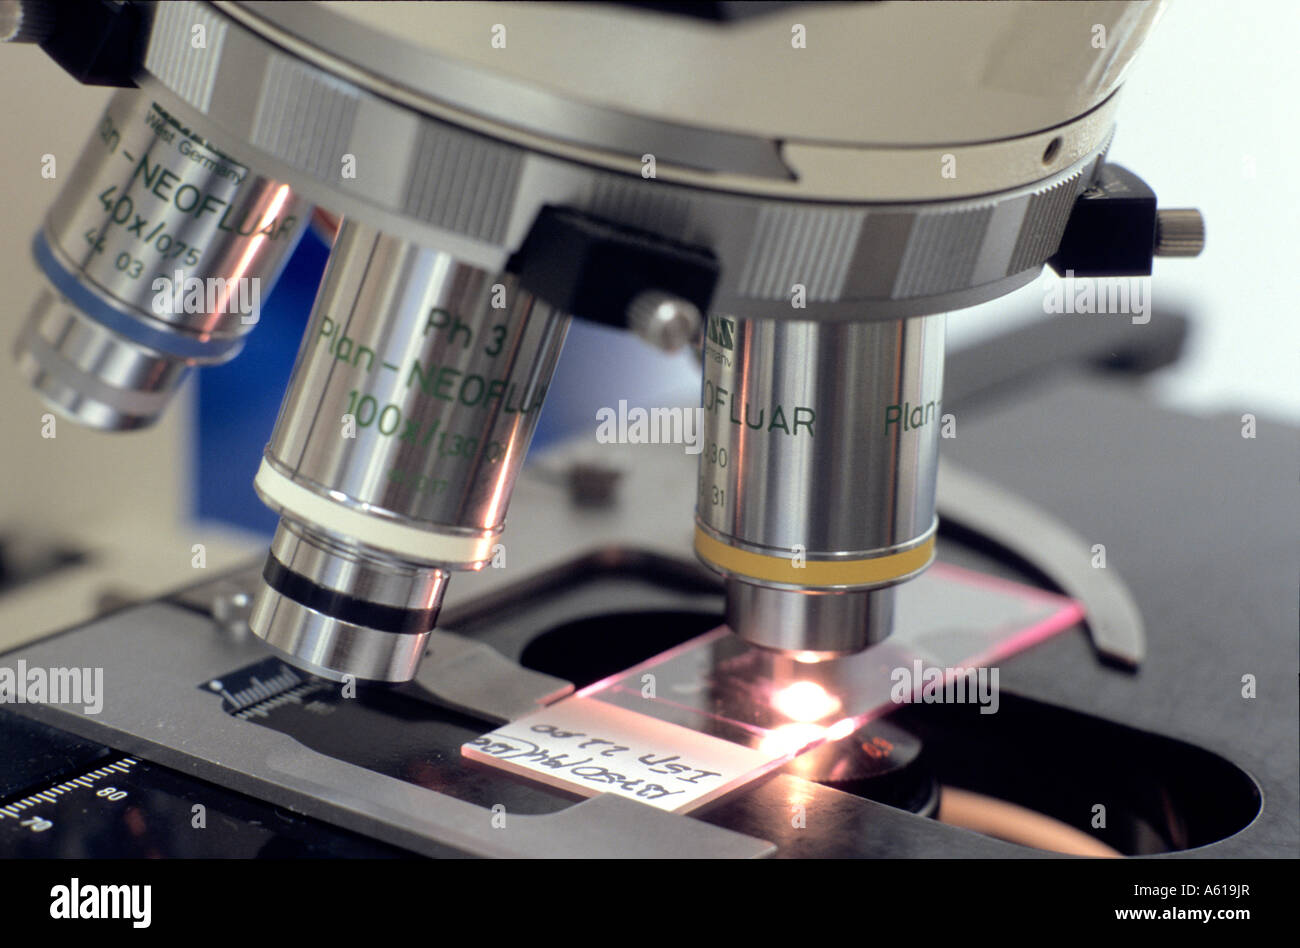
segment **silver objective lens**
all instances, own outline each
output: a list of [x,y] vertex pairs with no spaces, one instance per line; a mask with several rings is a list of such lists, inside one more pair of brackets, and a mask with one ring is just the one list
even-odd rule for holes
[[701,455],[696,538],[697,555],[726,579],[728,624],[743,638],[768,648],[830,656],[855,652],[890,634],[893,614],[893,586],[920,573],[932,562],[944,336],[943,315],[918,316],[896,321],[840,323],[738,319],[710,316],[704,350],[705,445]]
[[527,450],[567,329],[569,319],[517,288],[514,278],[462,264],[451,256],[346,219],[341,226],[277,423],[254,485],[265,502],[282,515],[249,622],[254,632],[302,666],[326,677],[403,681],[413,677],[438,613],[449,569],[479,569],[491,559],[503,525],[513,483]]
[[293,195],[288,186],[256,175],[135,89],[116,92],[32,245],[46,282],[13,349],[21,373],[50,405],[80,423],[107,431],[149,426],[160,416],[191,367],[224,362],[237,355],[259,316],[259,311],[310,216],[310,207]]

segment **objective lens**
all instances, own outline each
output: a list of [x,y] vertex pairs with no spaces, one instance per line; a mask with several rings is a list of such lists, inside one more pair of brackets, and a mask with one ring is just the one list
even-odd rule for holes
[[567,329],[569,319],[519,289],[513,275],[492,273],[460,263],[450,255],[343,220],[281,411],[254,485],[264,501],[282,515],[250,620],[254,632],[302,666],[327,676],[400,681],[412,679],[437,616],[449,569],[479,569],[492,558],[516,475],[527,450]]
[[932,562],[944,336],[943,315],[920,316],[896,321],[845,323],[737,319],[711,315],[704,350],[705,447],[701,455],[695,548],[703,562],[726,578],[728,624],[743,638],[765,647],[830,656],[858,651],[890,634],[893,616],[893,586],[920,573]]
[[82,424],[109,431],[146,427],[159,417],[192,366],[224,362],[236,356],[258,318],[260,308],[310,215],[310,207],[293,196],[288,186],[253,174],[136,90],[116,92],[32,245],[34,256],[47,280],[14,347],[20,371],[50,405]]

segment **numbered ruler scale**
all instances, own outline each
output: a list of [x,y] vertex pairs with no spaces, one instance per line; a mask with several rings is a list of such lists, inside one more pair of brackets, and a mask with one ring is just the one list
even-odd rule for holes
[[0,833],[10,830],[16,821],[18,827],[34,833],[43,833],[53,828],[55,814],[69,806],[84,810],[92,806],[119,803],[128,797],[129,791],[107,783],[115,778],[117,783],[121,783],[124,776],[129,778],[139,762],[133,758],[124,757],[112,763],[0,806]]

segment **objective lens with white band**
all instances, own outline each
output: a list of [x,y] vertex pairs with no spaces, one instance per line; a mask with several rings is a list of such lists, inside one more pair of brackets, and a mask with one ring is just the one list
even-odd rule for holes
[[437,615],[449,570],[479,569],[491,559],[502,529],[513,483],[531,439],[568,325],[568,318],[519,289],[513,276],[467,266],[449,255],[345,218],[340,229],[281,411],[255,484],[261,499],[282,515],[250,620],[253,631],[304,667],[325,676],[400,681],[412,678]]

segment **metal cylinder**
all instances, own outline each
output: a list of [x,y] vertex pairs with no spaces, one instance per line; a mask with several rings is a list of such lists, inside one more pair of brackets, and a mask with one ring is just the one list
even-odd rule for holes
[[295,659],[295,663],[322,676],[336,678],[346,673],[368,680],[401,681],[412,678],[440,608],[448,572],[363,552],[286,516],[278,526],[263,573],[263,594],[256,599],[248,621],[258,635]]
[[830,656],[855,652],[890,634],[894,585],[921,573],[933,559],[938,441],[941,423],[944,316],[930,315],[889,322],[833,323],[737,319],[715,314],[709,318],[704,349],[703,400],[706,439],[701,453],[695,548],[704,563],[727,578],[727,621],[740,636],[765,647]]
[[294,196],[287,185],[254,174],[135,89],[116,92],[33,243],[33,254],[48,283],[42,290],[13,350],[21,372],[49,404],[75,420],[100,429],[123,430],[148,426],[159,417],[191,367],[233,359],[260,316],[260,309],[310,216],[310,207]]
[[397,681],[412,678],[437,615],[448,569],[479,569],[493,557],[516,474],[521,466],[560,352],[569,319],[519,289],[513,277],[464,265],[448,254],[343,220],[274,432],[255,482],[260,497],[282,517],[250,620],[253,631],[300,664],[320,674]]

